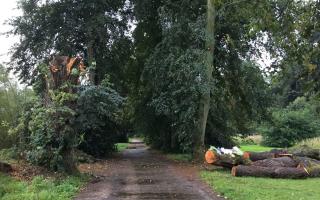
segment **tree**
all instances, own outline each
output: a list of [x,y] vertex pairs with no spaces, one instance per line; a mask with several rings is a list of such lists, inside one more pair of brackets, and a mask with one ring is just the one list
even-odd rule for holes
[[[203,145],[205,138],[211,138],[211,144],[224,145],[231,144],[230,137],[240,131],[244,130],[245,123],[261,115],[264,105],[258,98],[265,97],[266,84],[259,70],[249,65],[253,50],[257,50],[252,44],[259,37],[263,20],[257,20],[266,13],[258,13],[268,5],[257,3],[251,3],[244,1],[238,4],[220,2],[216,1],[214,5],[217,11],[214,16],[215,20],[214,33],[208,39],[205,27],[207,22],[206,17],[205,1],[190,1],[186,0],[172,1],[163,1],[157,13],[162,31],[161,41],[154,47],[152,52],[146,59],[141,75],[141,84],[138,90],[138,95],[133,96],[137,99],[135,118],[140,132],[143,132],[150,143],[159,148],[174,151],[185,151],[197,153]],[[251,80],[249,85],[243,80],[249,80],[254,75],[252,80],[257,81],[262,92],[255,95],[257,91],[250,89],[254,84]],[[208,51],[208,41],[214,42],[210,46],[215,49]],[[206,122],[205,116],[206,112],[211,113]],[[204,105],[208,105],[208,98],[211,112]],[[260,29],[252,30],[255,25]]]
[[[12,68],[19,76],[22,81],[32,84],[40,73],[37,71],[36,66],[41,63],[47,63],[51,54],[57,54],[69,56],[75,56],[80,53],[86,58],[88,69],[93,75],[94,83],[97,84],[102,80],[106,72],[110,72],[114,80],[117,80],[117,73],[112,73],[122,67],[126,56],[130,56],[130,41],[126,35],[127,28],[128,11],[125,0],[108,1],[102,0],[89,1],[87,0],[76,1],[68,0],[50,1],[34,0],[20,0],[18,6],[23,12],[22,16],[11,19],[9,23],[14,28],[10,33],[21,37],[21,41],[13,47],[12,64]],[[122,56],[121,58],[117,57],[118,54]]]
[[29,88],[19,89],[18,84],[12,79],[10,78],[8,69],[1,65],[0,66],[0,135],[2,139],[0,143],[0,148],[8,148],[14,146],[17,141],[17,135],[11,134],[9,132],[10,128],[16,124],[20,109],[25,106],[23,105],[35,96]]

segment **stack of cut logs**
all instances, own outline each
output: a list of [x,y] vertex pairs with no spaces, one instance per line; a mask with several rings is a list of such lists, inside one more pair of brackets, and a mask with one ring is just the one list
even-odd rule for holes
[[269,152],[244,152],[243,155],[223,154],[212,149],[207,151],[205,155],[206,162],[210,164],[224,167],[231,168],[231,172],[233,176],[247,176],[260,177],[283,178],[299,178],[316,177],[320,177],[320,149],[312,149],[308,147],[300,147],[302,148],[291,150],[278,150],[276,149]]

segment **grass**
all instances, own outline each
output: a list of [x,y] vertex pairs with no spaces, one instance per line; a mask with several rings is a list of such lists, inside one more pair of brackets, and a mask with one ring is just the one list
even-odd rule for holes
[[320,200],[320,193],[319,186],[320,178],[306,179],[302,180],[282,179],[261,178],[247,177],[233,177],[229,170],[218,169],[218,170],[211,172],[206,171],[202,171],[201,174],[202,179],[206,181],[215,191],[226,197],[230,199],[237,200],[280,200],[284,199],[289,200]]
[[271,147],[266,147],[258,145],[241,145],[240,149],[243,151],[248,151],[257,152],[270,151],[270,150],[275,148]]
[[296,146],[299,146],[306,145],[312,148],[320,149],[320,137],[316,137],[316,138],[307,139],[297,144]]
[[77,177],[73,176],[67,177],[62,180],[58,180],[46,179],[40,176],[34,178],[30,183],[16,180],[6,175],[0,173],[0,199],[3,200],[67,200],[72,199],[75,195],[85,183],[87,181],[87,177],[83,176],[84,177]]
[[177,161],[181,161],[185,162],[193,160],[192,159],[192,155],[190,154],[166,154],[166,155],[169,159]]
[[125,150],[126,148],[127,150],[128,144],[129,143],[117,143],[116,146],[118,151],[120,152]]

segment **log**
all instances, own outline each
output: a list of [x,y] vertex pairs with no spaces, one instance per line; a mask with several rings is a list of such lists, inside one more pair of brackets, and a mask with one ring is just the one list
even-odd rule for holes
[[225,154],[220,155],[213,151],[209,150],[208,150],[205,155],[205,159],[208,164],[212,164],[218,166],[226,167],[227,168],[231,168],[234,166],[241,164],[250,164],[250,160],[246,159],[242,156],[235,155]]
[[252,165],[252,166],[269,167],[297,167],[298,164],[299,163],[292,158],[290,157],[277,157],[279,158],[274,158],[261,160],[253,162]]
[[241,177],[242,176],[262,177],[281,178],[290,178],[295,179],[302,178],[306,178],[310,175],[309,174],[305,169],[301,168],[281,167],[269,167],[251,166],[240,165],[233,167],[231,172],[233,176]]
[[307,157],[312,158],[318,160],[320,160],[320,149],[313,149],[307,146],[302,146],[302,147],[290,150],[290,154],[291,152],[294,156],[303,157]]
[[217,161],[217,157],[214,151],[208,150],[205,154],[205,159],[208,164],[212,164]]
[[0,162],[0,172],[7,173],[11,172],[12,170],[13,172],[13,168],[11,167],[12,166],[6,163]]
[[267,159],[271,158],[275,158],[276,156],[276,154],[275,153],[267,152],[245,152],[244,155],[244,157],[248,158],[252,161],[254,162],[255,161]]
[[302,168],[306,169],[310,177],[320,177],[320,161],[318,160],[306,157],[295,157],[296,162],[300,162],[299,163],[297,167],[298,168]]

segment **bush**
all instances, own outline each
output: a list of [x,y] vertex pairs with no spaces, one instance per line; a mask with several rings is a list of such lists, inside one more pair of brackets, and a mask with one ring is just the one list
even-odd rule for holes
[[320,123],[318,114],[315,109],[316,105],[312,103],[314,102],[308,101],[304,98],[298,98],[292,103],[284,109],[272,109],[272,115],[271,120],[260,127],[260,131],[263,133],[264,137],[263,143],[268,146],[281,147],[288,147],[293,146],[296,142],[301,141],[308,138],[316,137],[320,130]]
[[120,122],[119,115],[120,106],[124,99],[114,90],[109,87],[91,86],[84,89],[81,93],[78,102],[78,109],[77,126],[78,132],[83,135],[82,141],[79,147],[81,150],[91,155],[98,157],[103,157],[116,150],[115,144],[119,135],[119,126]]
[[52,102],[46,106],[42,102],[38,101],[28,110],[22,113],[19,119],[19,123],[16,128],[11,130],[12,133],[20,136],[20,149],[25,153],[27,160],[33,164],[44,166],[55,171],[65,171],[69,173],[73,173],[76,171],[73,160],[72,151],[78,142],[77,143],[78,138],[74,128],[74,123],[76,114],[74,110],[71,108],[75,101],[76,95],[63,92],[52,93],[51,94]]

